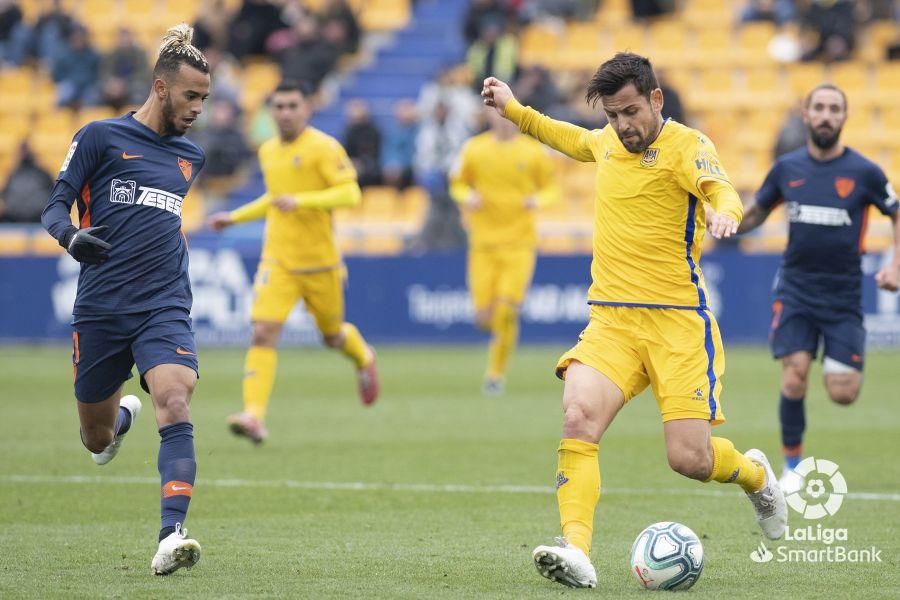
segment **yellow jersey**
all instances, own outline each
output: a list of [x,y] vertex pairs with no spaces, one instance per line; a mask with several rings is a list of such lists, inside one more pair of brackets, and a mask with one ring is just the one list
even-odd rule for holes
[[[295,140],[286,143],[277,137],[268,140],[261,145],[258,153],[267,195],[273,197],[323,190],[344,183],[356,180],[356,171],[342,146],[332,137],[308,125]],[[286,269],[293,271],[313,271],[341,266],[341,257],[334,239],[331,209],[300,207],[285,213],[272,204],[267,210],[262,260],[278,262]]]
[[593,244],[592,285],[589,291],[589,302],[595,304],[673,308],[707,308],[709,298],[700,268],[701,246],[706,229],[704,203],[709,202],[716,212],[739,220],[744,216],[741,200],[720,163],[713,143],[702,133],[672,120],[666,121],[657,139],[641,154],[627,151],[611,126],[591,131],[549,118],[512,100],[506,107],[505,114],[526,133],[580,161],[597,163]]
[[472,248],[488,248],[498,246],[521,246],[534,247],[538,241],[534,210],[525,206],[525,200],[533,196],[539,206],[552,202],[558,194],[553,177],[553,164],[545,148],[540,143],[522,134],[508,140],[500,140],[489,130],[468,140],[462,150],[451,177],[451,185],[470,187],[481,196],[482,206],[465,214]]

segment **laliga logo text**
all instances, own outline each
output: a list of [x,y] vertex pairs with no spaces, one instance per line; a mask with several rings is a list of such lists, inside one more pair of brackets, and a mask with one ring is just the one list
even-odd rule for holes
[[[811,524],[804,527],[786,527],[784,541],[823,544],[825,548],[793,548],[784,545],[778,546],[772,552],[761,543],[750,555],[751,560],[756,563],[779,562],[822,562],[839,563],[882,562],[880,549],[874,547],[857,549],[835,544],[835,542],[846,542],[849,538],[847,528],[828,528],[817,522],[814,528]],[[797,478],[793,491],[785,495],[788,506],[802,518],[812,521],[835,515],[839,510],[847,493],[847,484],[836,463],[828,460],[808,457],[799,464],[792,475]]]

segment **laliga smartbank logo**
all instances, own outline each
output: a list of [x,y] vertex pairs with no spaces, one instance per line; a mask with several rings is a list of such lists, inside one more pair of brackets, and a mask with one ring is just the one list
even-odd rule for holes
[[881,550],[873,546],[865,548],[852,548],[845,544],[849,539],[848,529],[824,527],[821,523],[790,526],[799,518],[808,521],[814,521],[835,515],[840,510],[847,492],[847,484],[836,462],[808,457],[801,462],[794,471],[782,479],[781,483],[788,507],[794,512],[789,515],[784,542],[795,542],[791,545],[779,545],[769,550],[762,541],[749,556],[754,563],[782,562],[841,563],[882,562]]

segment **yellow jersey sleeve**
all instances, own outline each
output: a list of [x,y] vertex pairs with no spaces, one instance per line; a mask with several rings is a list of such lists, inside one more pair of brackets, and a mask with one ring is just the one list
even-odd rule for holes
[[324,148],[324,154],[319,163],[320,172],[322,177],[329,187],[357,180],[357,174],[351,160],[342,145],[336,140],[328,137],[323,144]]
[[701,200],[710,203],[716,212],[730,217],[739,222],[743,215],[743,204],[720,161],[715,147],[711,140],[698,131],[695,136],[685,148],[681,168],[678,172],[679,184],[687,191]]
[[584,162],[594,162],[595,158],[591,143],[592,133],[591,131],[563,121],[558,121],[540,113],[532,108],[523,106],[517,100],[513,99],[506,104],[504,115],[519,127],[520,131],[561,152],[574,159]]

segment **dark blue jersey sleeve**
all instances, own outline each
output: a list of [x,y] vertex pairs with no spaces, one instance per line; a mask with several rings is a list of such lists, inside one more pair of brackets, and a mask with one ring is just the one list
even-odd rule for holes
[[783,200],[783,196],[780,185],[780,170],[781,162],[777,161],[773,166],[767,175],[755,198],[756,204],[768,211],[775,207],[779,202]]
[[869,193],[867,199],[868,203],[876,206],[882,214],[889,216],[897,215],[898,209],[898,199],[891,185],[886,176],[879,166],[873,165],[872,171],[866,181],[867,189]]
[[64,181],[75,190],[81,190],[84,185],[89,183],[91,177],[101,163],[105,146],[105,128],[102,122],[91,122],[76,133],[70,146],[65,160],[57,177],[57,181]]
[[42,213],[41,220],[43,226],[61,245],[65,246],[65,239],[70,231],[77,229],[72,223],[70,215],[72,206],[78,192],[64,181],[59,180],[53,188],[48,203]]

